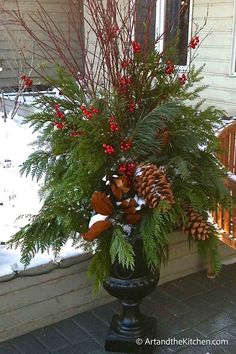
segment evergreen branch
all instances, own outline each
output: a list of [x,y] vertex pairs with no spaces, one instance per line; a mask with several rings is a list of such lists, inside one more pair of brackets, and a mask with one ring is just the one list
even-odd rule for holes
[[221,258],[218,251],[218,245],[219,241],[217,236],[217,232],[212,225],[212,233],[210,237],[208,239],[204,240],[199,240],[197,241],[198,249],[199,254],[201,255],[205,262],[207,262],[213,272],[217,274],[220,271],[221,267]]
[[167,236],[179,222],[179,215],[177,212],[177,208],[171,208],[170,210],[168,203],[163,201],[159,203],[158,207],[148,213],[143,217],[140,228],[140,232],[143,239],[144,249],[145,254],[148,266],[153,270],[160,267],[161,262],[165,263],[168,259],[168,241]]
[[104,280],[109,276],[110,272],[111,262],[110,254],[110,250],[111,236],[109,231],[108,233],[104,233],[102,237],[98,239],[95,243],[95,247],[96,247],[95,253],[89,265],[88,270],[88,275],[93,281],[93,292],[94,296],[98,294],[100,291]]
[[113,235],[110,250],[111,261],[113,264],[118,260],[119,264],[120,264],[124,267],[129,268],[133,270],[134,268],[134,251],[132,245],[126,239],[124,235],[124,233],[120,227],[115,227],[113,231]]
[[27,176],[31,174],[33,180],[35,177],[36,181],[38,181],[43,177],[46,172],[47,174],[51,166],[52,166],[55,161],[55,157],[53,157],[50,153],[43,151],[37,151],[33,153],[32,153],[28,158],[22,165],[20,171],[21,175],[24,174]]
[[136,155],[138,155],[140,159],[146,159],[150,160],[150,157],[159,153],[162,145],[161,141],[157,139],[157,135],[158,129],[162,129],[166,127],[168,122],[172,121],[180,113],[180,109],[177,103],[171,103],[167,103],[157,107],[144,117],[141,117],[136,124],[136,127],[133,134],[133,139],[135,143],[134,147]]

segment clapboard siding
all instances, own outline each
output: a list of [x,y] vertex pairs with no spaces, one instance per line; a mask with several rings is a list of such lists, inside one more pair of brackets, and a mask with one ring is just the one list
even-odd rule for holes
[[[28,62],[31,62],[32,56],[32,51],[34,54],[34,59],[33,64],[36,69],[41,71],[40,67],[47,65],[50,69],[46,72],[49,72],[54,64],[50,65],[44,55],[40,54],[40,50],[38,49],[37,45],[33,45],[32,41],[27,34],[22,28],[11,23],[5,14],[0,12],[0,23],[5,23],[0,28],[1,33],[0,44],[0,66],[3,70],[0,74],[0,87],[16,86],[18,82],[17,75],[20,73],[29,71],[29,67],[25,63],[20,53],[19,48],[24,51],[24,54]],[[81,67],[82,59],[81,60],[80,46],[78,42],[77,34],[69,28],[69,19],[68,14],[70,10],[69,1],[57,0],[46,0],[42,1],[40,0],[39,3],[44,8],[63,35],[65,42],[70,43],[71,48],[73,48],[73,56],[78,63],[78,71]],[[20,9],[29,26],[36,35],[47,44],[49,43],[49,39],[45,33],[30,20],[29,16],[37,16],[36,14],[40,7],[35,0],[20,0],[19,3]],[[12,11],[16,9],[16,0],[0,0],[0,4],[5,6],[8,10]],[[42,84],[36,72],[31,74],[34,79],[34,84]],[[77,21],[82,23],[80,25],[82,36],[83,34],[83,23],[81,19]],[[64,47],[63,50],[69,60],[70,60],[70,55]],[[83,1],[79,0],[77,3],[81,6],[81,12],[83,9]],[[55,53],[54,58],[55,58],[54,62],[59,62],[59,59]],[[42,25],[42,21],[37,21]]]
[[212,32],[203,42],[198,51],[198,55],[194,62],[197,68],[204,64],[206,64],[203,70],[203,74],[204,78],[201,83],[209,86],[206,90],[201,93],[201,97],[206,99],[205,106],[214,104],[217,108],[224,109],[230,115],[236,115],[236,104],[235,100],[236,88],[236,77],[230,76],[230,70],[233,30],[234,1],[227,1],[211,0],[207,1],[199,0],[194,0],[193,17],[194,22],[201,26],[204,21],[204,17],[208,14],[207,23],[200,35],[202,39],[210,29]]
[[[92,284],[87,275],[87,269],[91,256],[85,254],[79,256],[66,259],[61,264],[65,267],[71,264],[71,267],[63,269],[57,269],[47,274],[14,279],[8,282],[2,283],[0,287],[0,342],[56,322],[74,315],[96,307],[102,304],[115,300],[104,291],[94,298],[92,294]],[[160,284],[190,274],[206,267],[199,256],[195,244],[189,250],[189,244],[186,236],[181,232],[175,232],[169,235],[169,263],[161,268]],[[52,263],[24,271],[22,274],[27,275],[32,275],[41,272],[46,272],[56,267]],[[231,258],[236,256],[236,252],[220,243],[220,252],[223,259]]]
[[[232,6],[233,2],[227,3],[223,1],[214,3],[214,1],[210,2],[206,0],[204,4],[198,4],[200,3],[196,0],[194,3],[194,18],[202,18],[207,16],[208,14],[209,20],[211,20],[215,18],[225,18],[232,17],[233,15],[232,10]],[[200,5],[205,5],[209,2],[209,6],[202,6]]]
[[194,0],[194,6],[204,5],[209,4],[209,5],[222,4],[233,4],[234,0]]

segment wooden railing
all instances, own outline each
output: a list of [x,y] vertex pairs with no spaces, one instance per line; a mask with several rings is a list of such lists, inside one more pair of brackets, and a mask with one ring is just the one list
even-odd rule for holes
[[220,230],[222,230],[219,235],[219,239],[226,244],[231,247],[236,249],[236,140],[236,121],[224,127],[218,135],[222,151],[218,157],[221,163],[226,167],[230,174],[225,180],[225,185],[229,188],[233,203],[233,207],[231,211],[223,208],[219,205],[216,211],[213,212],[213,216],[214,220],[218,225]]

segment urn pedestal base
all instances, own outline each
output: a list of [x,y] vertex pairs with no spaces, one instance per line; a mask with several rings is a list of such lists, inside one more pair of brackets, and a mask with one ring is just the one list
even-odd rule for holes
[[143,324],[142,328],[144,329],[142,334],[140,337],[130,336],[121,335],[117,329],[119,326],[119,315],[114,315],[106,338],[105,345],[105,350],[108,351],[113,352],[143,354],[153,354],[153,346],[146,344],[145,346],[146,339],[151,339],[155,338],[156,332],[156,320],[151,317],[147,317],[143,319]]

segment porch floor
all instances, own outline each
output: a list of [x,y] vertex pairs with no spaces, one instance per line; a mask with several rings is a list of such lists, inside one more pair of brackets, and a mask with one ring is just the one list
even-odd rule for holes
[[[157,318],[157,339],[171,338],[176,340],[184,338],[212,339],[228,340],[228,345],[220,344],[216,346],[212,346],[162,345],[155,348],[154,353],[200,353],[209,354],[236,353],[236,263],[228,266],[223,266],[219,277],[213,280],[207,279],[205,270],[170,282],[159,286],[151,296],[143,302],[142,308],[144,312]],[[0,354],[102,354],[106,353],[103,347],[106,335],[111,318],[119,309],[119,303],[115,302],[75,316],[63,321],[9,341],[0,343]]]

